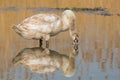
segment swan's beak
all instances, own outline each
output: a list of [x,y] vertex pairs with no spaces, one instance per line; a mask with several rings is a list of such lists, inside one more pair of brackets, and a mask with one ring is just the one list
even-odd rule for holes
[[74,41],[75,46],[76,45],[80,44],[79,43],[79,37],[76,33]]

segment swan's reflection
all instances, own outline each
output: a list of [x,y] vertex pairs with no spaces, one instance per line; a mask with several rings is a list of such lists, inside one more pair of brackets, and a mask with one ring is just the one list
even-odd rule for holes
[[45,48],[26,48],[20,51],[17,55],[13,60],[14,65],[16,63],[26,66],[25,67],[30,69],[31,71],[43,74],[46,73],[48,74],[60,69],[62,70],[64,76],[69,77],[70,77],[74,74],[75,70],[75,57],[77,56],[78,52],[78,46],[76,46],[78,45],[74,46],[72,52],[68,54],[70,54],[70,56],[65,55],[61,54],[60,53],[53,50],[52,50]]

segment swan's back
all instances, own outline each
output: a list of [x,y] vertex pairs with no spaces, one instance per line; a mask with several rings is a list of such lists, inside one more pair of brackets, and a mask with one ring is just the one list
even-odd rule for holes
[[52,23],[59,19],[59,16],[58,16],[54,14],[36,14],[38,15],[34,15],[25,19],[26,20],[22,21],[21,25],[24,24],[30,24],[39,25]]

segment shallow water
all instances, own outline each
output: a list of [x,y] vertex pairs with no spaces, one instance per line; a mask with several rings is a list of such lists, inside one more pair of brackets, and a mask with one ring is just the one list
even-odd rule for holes
[[[26,40],[21,37],[14,32],[11,28],[13,25],[17,24],[27,17],[40,12],[43,13],[53,13],[60,15],[61,15],[61,11],[52,9],[53,10],[54,11],[50,11],[51,9],[47,8],[43,9],[33,8],[26,9],[22,8],[14,8],[8,7],[4,8],[1,8],[0,13],[0,64],[1,62],[0,69],[0,80],[120,80],[120,41],[119,43],[120,37],[120,25],[119,27],[120,22],[120,18],[118,15],[114,14],[110,16],[104,15],[100,15],[95,12],[94,13],[90,11],[75,11],[76,17],[77,15],[76,26],[77,30],[79,34],[79,49],[78,47],[79,52],[77,56],[73,57],[76,59],[72,62],[75,62],[75,71],[72,77],[65,77],[63,74],[61,69],[55,71],[55,72],[48,74],[41,74],[34,72],[33,72],[28,68],[27,68],[23,65],[21,65],[13,64],[12,61],[19,52],[25,48],[29,48],[38,47],[38,41],[30,40]],[[69,35],[69,31],[61,33],[60,34],[50,39],[50,50],[52,50],[58,53],[58,54],[65,55],[69,56],[73,51],[73,46],[68,43],[71,43],[72,41]],[[47,9],[48,9],[48,12],[46,10]],[[73,65],[73,63],[70,64]]]

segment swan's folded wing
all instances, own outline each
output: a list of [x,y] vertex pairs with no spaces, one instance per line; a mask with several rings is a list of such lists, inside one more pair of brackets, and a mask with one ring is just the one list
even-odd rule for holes
[[49,33],[53,30],[51,29],[54,28],[57,21],[60,20],[60,17],[56,15],[52,14],[37,14],[39,15],[35,15],[27,18],[22,22],[18,25],[20,26],[25,30],[33,30],[38,31],[44,33]]

